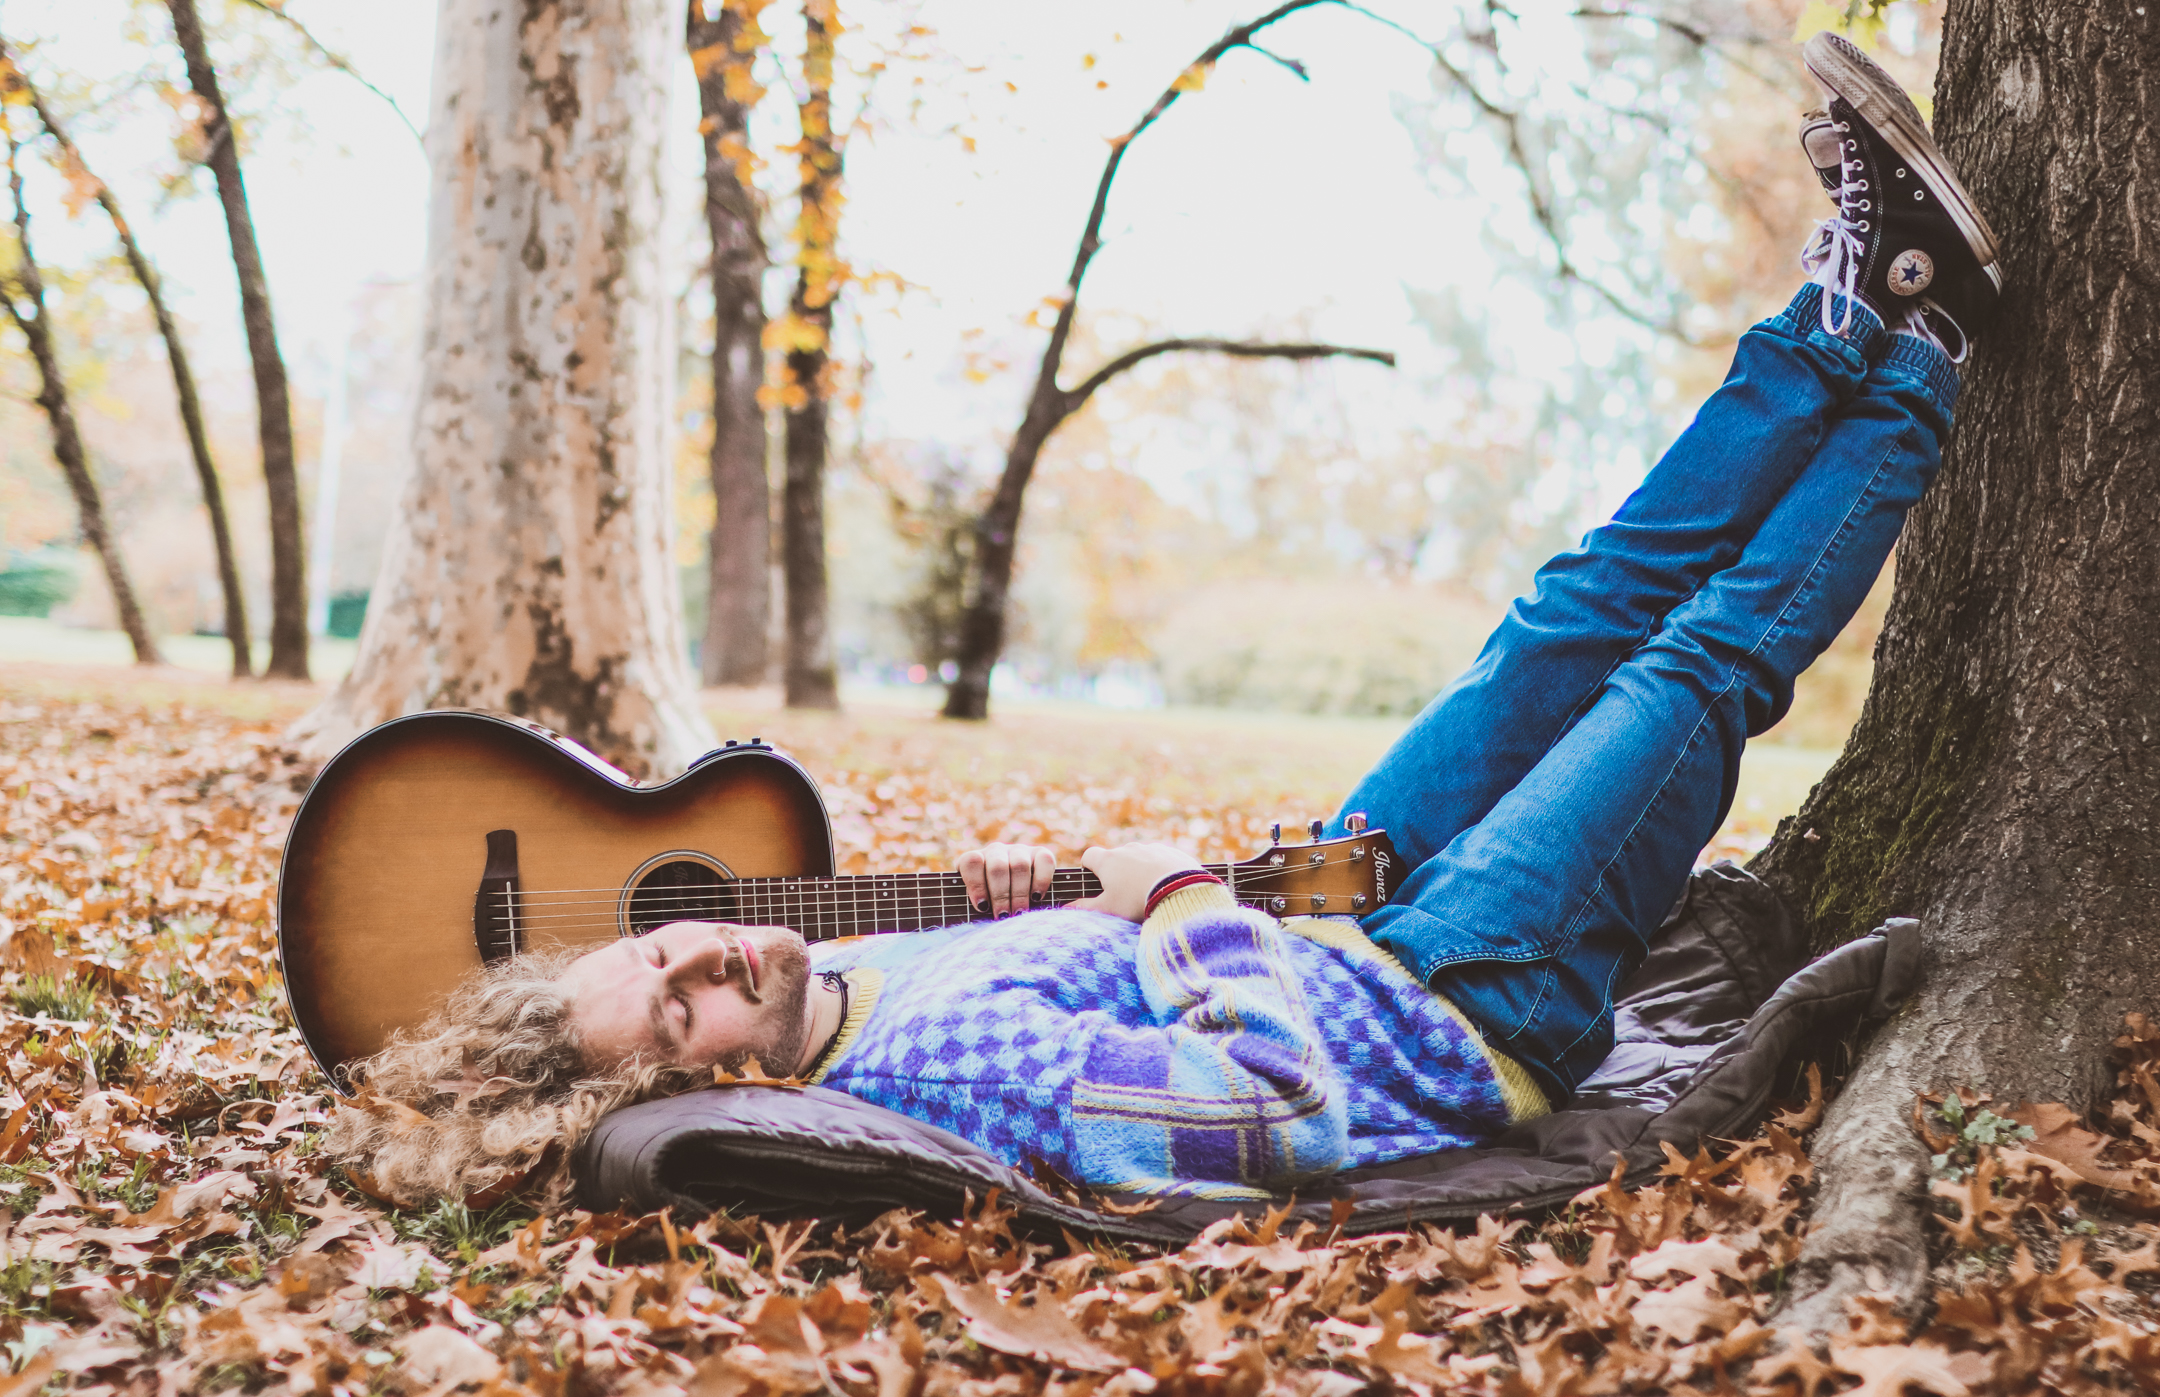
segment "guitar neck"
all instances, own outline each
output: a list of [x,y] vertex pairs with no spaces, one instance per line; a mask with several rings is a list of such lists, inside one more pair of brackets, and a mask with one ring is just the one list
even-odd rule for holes
[[[731,919],[745,923],[789,926],[812,942],[873,933],[911,931],[989,919],[988,912],[969,903],[964,883],[956,872],[811,878],[789,877],[740,879],[728,885],[736,904]],[[1055,869],[1048,893],[1031,900],[1034,908],[1061,906],[1103,891],[1096,875],[1082,868]],[[1263,905],[1265,896],[1258,894],[1239,898],[1249,905]],[[1228,865],[1206,865],[1208,872],[1225,877]]]

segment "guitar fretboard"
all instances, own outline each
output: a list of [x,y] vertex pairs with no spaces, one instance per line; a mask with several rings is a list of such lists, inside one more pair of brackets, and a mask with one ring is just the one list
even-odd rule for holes
[[[493,945],[504,955],[537,939],[580,939],[597,933],[636,934],[673,922],[712,921],[789,926],[811,941],[960,924],[990,919],[988,907],[970,904],[962,877],[956,872],[834,876],[718,877],[712,868],[685,860],[664,863],[647,879],[625,888],[520,888],[506,839],[475,899],[475,935],[485,958]],[[1374,830],[1291,849],[1278,846],[1244,863],[1203,865],[1243,904],[1279,916],[1313,913],[1364,915],[1388,901],[1395,855],[1383,832]],[[1031,908],[1060,906],[1101,893],[1100,880],[1083,868],[1058,868]]]
[[[956,872],[835,876],[826,878],[792,876],[737,879],[714,886],[659,889],[635,897],[633,917],[637,925],[651,926],[674,920],[718,920],[754,925],[784,925],[799,931],[809,942],[886,932],[902,932],[990,919],[987,907],[970,904],[963,879]],[[1100,880],[1084,868],[1056,868],[1048,891],[1032,898],[1030,908],[1061,906],[1102,892]],[[1241,902],[1263,908],[1273,903],[1266,886],[1271,880],[1246,869],[1241,879],[1231,865],[1206,865],[1208,871],[1231,882]],[[548,893],[510,892],[512,912],[522,931],[553,921],[543,909],[553,901]]]
[[[746,923],[790,926],[811,941],[892,931],[909,931],[987,919],[988,911],[969,903],[963,879],[956,873],[839,876],[830,878],[749,878],[727,885],[736,901],[736,919]],[[1061,868],[1054,871],[1048,894],[1034,897],[1031,907],[1059,906],[1101,893],[1101,884],[1094,874],[1080,868]]]

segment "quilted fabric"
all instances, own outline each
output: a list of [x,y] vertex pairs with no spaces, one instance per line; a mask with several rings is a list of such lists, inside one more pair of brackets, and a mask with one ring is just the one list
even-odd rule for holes
[[868,939],[818,954],[818,969],[876,970],[882,979],[875,1009],[819,1083],[959,1135],[1013,1166],[1045,1165],[1059,1176],[1116,1192],[1194,1192],[1213,1197],[1264,1197],[1268,1186],[1481,1141],[1546,1109],[1527,1082],[1511,1092],[1471,1026],[1347,923],[1300,918],[1284,926],[1236,907],[1220,889],[1195,889],[1170,900],[1145,931],[1103,914],[1056,909],[969,927]]

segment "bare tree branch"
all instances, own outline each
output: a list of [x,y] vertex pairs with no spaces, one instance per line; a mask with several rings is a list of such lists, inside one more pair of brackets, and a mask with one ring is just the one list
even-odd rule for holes
[[[1525,180],[1525,195],[1533,218],[1554,257],[1554,273],[1560,280],[1584,287],[1605,302],[1615,312],[1644,327],[1691,345],[1697,342],[1676,321],[1647,314],[1623,296],[1577,266],[1569,252],[1568,242],[1552,199],[1538,173],[1524,137],[1522,114],[1493,100],[1464,69],[1450,60],[1441,46],[1395,20],[1347,0],[1335,0],[1349,9],[1401,34],[1426,49],[1437,67],[1501,133],[1506,157]],[[1497,52],[1497,38],[1489,34],[1480,37],[1483,45]]]
[[1133,142],[1166,113],[1186,91],[1195,90],[1212,66],[1224,55],[1238,48],[1251,48],[1305,78],[1301,65],[1289,64],[1253,43],[1254,36],[1291,14],[1322,4],[1345,4],[1347,0],[1289,0],[1256,19],[1231,28],[1183,70],[1128,132],[1111,140],[1112,149],[1102,171],[1072,267],[1065,284],[1065,294],[1040,366],[1029,417],[1035,417],[1037,403],[1046,409],[1054,406],[1059,392],[1056,381],[1077,310],[1079,288],[1101,244],[1100,236],[1109,194],[1125,154]]
[[327,47],[300,21],[285,11],[282,0],[246,0],[247,4],[274,17],[293,29],[310,48],[330,67],[348,76],[389,105],[403,125],[424,148],[424,135],[411,121],[394,97],[368,80],[346,58]]
[[0,304],[27,344],[37,368],[41,391],[35,400],[46,413],[51,429],[54,455],[77,503],[80,533],[98,554],[122,628],[127,633],[138,665],[158,665],[164,662],[129,579],[117,539],[113,536],[69,399],[45,297],[45,287],[31,238],[31,225],[18,158],[21,147],[11,126],[0,117],[0,134],[5,140],[7,178],[12,199],[17,260],[11,277],[0,278]]
[[[54,148],[54,163],[66,178],[93,186],[96,199],[114,228],[125,257],[149,303],[155,323],[166,348],[180,414],[198,476],[211,529],[225,609],[225,630],[233,658],[232,674],[243,679],[252,673],[245,605],[221,483],[210,449],[198,392],[178,326],[163,295],[160,277],[137,241],[111,187],[91,171],[60,118],[43,94],[18,65],[15,76]],[[13,61],[6,39],[0,36],[0,61]]]
[[1316,343],[1275,343],[1225,340],[1210,338],[1174,338],[1139,346],[1112,359],[1065,395],[1064,415],[1078,411],[1099,388],[1120,374],[1146,360],[1166,353],[1196,351],[1218,353],[1234,357],[1306,360],[1335,357],[1363,359],[1395,368],[1397,356],[1391,351]]
[[[957,653],[959,675],[948,687],[944,715],[957,718],[987,717],[989,673],[1003,647],[1006,606],[1025,491],[1044,444],[1073,409],[1077,400],[1057,383],[1074,324],[1082,281],[1101,244],[1101,230],[1112,185],[1130,146],[1187,92],[1198,89],[1217,60],[1235,49],[1250,48],[1304,78],[1303,68],[1254,44],[1256,35],[1289,15],[1322,4],[1344,4],[1347,0],[1286,0],[1258,18],[1232,27],[1182,70],[1129,131],[1112,140],[1023,418],[1012,440],[997,487],[976,523],[975,592],[960,623]],[[1087,387],[1089,393],[1110,375],[1100,371]]]

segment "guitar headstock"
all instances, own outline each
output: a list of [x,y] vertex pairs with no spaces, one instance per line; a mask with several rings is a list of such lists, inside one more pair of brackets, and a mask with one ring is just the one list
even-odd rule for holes
[[1398,881],[1399,859],[1384,829],[1365,829],[1362,816],[1349,817],[1350,832],[1336,839],[1320,840],[1320,821],[1312,823],[1313,842],[1293,846],[1281,843],[1279,825],[1271,848],[1256,857],[1227,866],[1226,881],[1240,902],[1280,917],[1323,914],[1367,915],[1387,903]]

